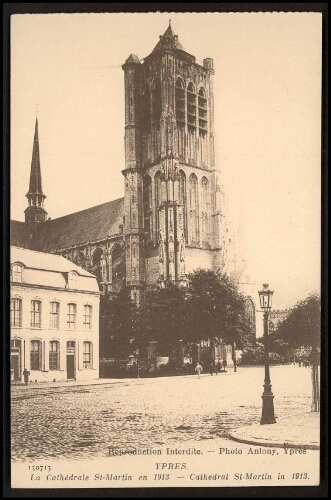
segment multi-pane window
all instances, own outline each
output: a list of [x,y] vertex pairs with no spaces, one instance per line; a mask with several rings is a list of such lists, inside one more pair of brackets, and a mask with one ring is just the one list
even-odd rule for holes
[[49,370],[59,370],[59,342],[57,341],[50,341],[49,344]]
[[22,282],[22,266],[19,264],[13,264],[11,268],[11,275],[12,281],[17,282]]
[[196,127],[196,94],[194,93],[194,89],[192,83],[189,83],[189,84],[187,88],[187,124],[189,129],[195,129]]
[[70,303],[67,306],[67,328],[70,329],[75,329],[76,325],[76,304]]
[[205,94],[204,88],[200,88],[198,95],[198,108],[199,130],[199,135],[200,137],[204,137],[206,135],[207,131],[207,100]]
[[92,326],[92,306],[88,305],[84,305],[83,327],[84,330],[91,330]]
[[90,342],[83,342],[83,368],[86,369],[91,369],[92,367],[92,343]]
[[21,327],[22,325],[22,300],[18,298],[14,298],[12,299],[11,300],[11,327]]
[[60,307],[58,302],[51,302],[50,305],[50,328],[58,329],[59,327],[59,307]]
[[33,300],[32,302],[31,300],[31,317],[30,326],[33,328],[41,328],[41,301],[37,300]]
[[33,370],[39,370],[39,372],[42,368],[41,364],[42,358],[42,350],[41,341],[37,340],[34,340],[30,342],[30,369]]

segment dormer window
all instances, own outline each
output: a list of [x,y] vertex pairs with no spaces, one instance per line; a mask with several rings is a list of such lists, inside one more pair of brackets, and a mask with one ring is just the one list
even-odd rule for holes
[[13,282],[22,282],[22,269],[23,269],[21,264],[13,264],[11,267],[11,278]]
[[77,289],[77,273],[73,272],[69,272],[68,277],[68,288],[73,289]]

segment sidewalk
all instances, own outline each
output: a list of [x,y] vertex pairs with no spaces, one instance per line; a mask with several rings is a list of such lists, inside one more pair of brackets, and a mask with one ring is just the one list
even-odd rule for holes
[[133,380],[131,379],[117,379],[113,378],[109,379],[103,378],[102,379],[90,380],[67,380],[55,382],[39,382],[37,383],[33,382],[26,385],[22,382],[15,382],[11,384],[11,389],[16,388],[29,390],[27,389],[35,389],[65,387],[79,386],[100,385],[122,383]]
[[[174,376],[172,375],[168,375],[153,377],[111,378],[101,378],[93,380],[63,380],[55,382],[49,381],[35,382],[31,382],[27,385],[24,384],[24,382],[11,382],[11,388],[27,389],[61,387],[80,386],[97,385],[101,385],[121,383],[126,383],[134,381],[147,381],[160,380],[168,378],[172,378],[176,377],[185,378],[190,377],[197,378],[197,374],[183,374]],[[220,374],[232,375],[233,372],[221,372]],[[201,377],[210,376],[209,372],[208,374],[202,374]]]
[[316,450],[320,448],[320,412],[306,412],[292,415],[286,417],[278,418],[276,423],[264,425],[256,424],[244,427],[234,430],[229,433],[229,438],[239,442],[256,445],[272,447],[301,448],[312,449]]

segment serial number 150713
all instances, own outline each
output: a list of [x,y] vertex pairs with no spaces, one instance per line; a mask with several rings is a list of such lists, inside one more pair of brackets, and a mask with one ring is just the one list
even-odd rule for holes
[[29,471],[37,471],[41,472],[46,471],[51,471],[51,466],[49,465],[29,465],[28,468]]

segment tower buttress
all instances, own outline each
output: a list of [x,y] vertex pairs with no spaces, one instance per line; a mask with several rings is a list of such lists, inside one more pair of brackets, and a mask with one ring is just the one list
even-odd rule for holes
[[124,228],[126,260],[126,284],[131,290],[131,298],[139,305],[141,287],[144,286],[145,280],[143,251],[144,239],[143,202],[143,194],[142,175],[140,161],[140,123],[139,90],[140,62],[137,56],[131,54],[123,66],[125,77],[125,168],[122,172],[125,178],[125,221]]
[[25,222],[33,224],[45,222],[47,218],[47,213],[44,207],[44,200],[46,197],[43,192],[42,187],[42,183],[40,161],[38,126],[38,119],[36,118],[34,139],[32,156],[30,177],[29,190],[26,196],[28,198],[29,204],[25,211]]

